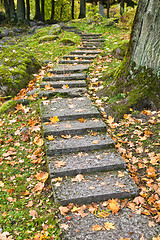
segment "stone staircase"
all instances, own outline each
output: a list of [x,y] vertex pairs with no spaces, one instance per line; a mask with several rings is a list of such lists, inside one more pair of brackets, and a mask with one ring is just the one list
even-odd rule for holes
[[[41,86],[40,96],[47,96],[48,99],[43,101],[40,106],[41,118],[43,124],[43,128],[48,165],[53,187],[55,202],[59,204],[66,205],[71,202],[76,204],[84,204],[92,202],[98,202],[113,198],[130,198],[138,195],[139,190],[126,169],[125,163],[121,156],[115,150],[115,143],[107,133],[105,124],[102,120],[99,112],[90,99],[87,93],[86,82],[87,74],[84,72],[88,70],[89,66],[101,51],[104,41],[101,34],[84,34],[79,32],[72,27],[68,27],[64,30],[78,32],[82,39],[82,43],[78,50],[73,51],[68,55],[64,56],[57,66],[50,70],[51,77],[44,77]],[[50,119],[54,117],[59,119],[52,124]],[[48,136],[53,136],[51,140],[47,140]],[[63,178],[60,181],[55,180],[59,177]],[[49,87],[45,88],[47,84]]]

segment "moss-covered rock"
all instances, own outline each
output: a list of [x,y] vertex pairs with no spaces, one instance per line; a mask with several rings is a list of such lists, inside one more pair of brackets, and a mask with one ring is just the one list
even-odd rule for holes
[[50,41],[56,40],[58,37],[57,35],[45,35],[47,36],[43,36],[39,39],[39,43]]
[[75,45],[75,42],[72,40],[68,38],[64,38],[60,40],[61,44],[64,45]]
[[121,61],[124,57],[126,53],[128,46],[128,41],[127,41],[125,42],[124,42],[113,50],[111,53],[114,57],[120,59]]
[[36,60],[32,53],[20,46],[16,45],[12,46],[4,46],[0,51],[0,95],[4,96],[8,96],[9,95],[13,96],[19,92],[22,88],[26,87],[27,83],[29,82],[31,78],[33,73],[37,72],[40,67],[41,67],[40,63]]
[[3,103],[3,104],[0,108],[0,114],[2,114],[15,108],[16,105],[17,107],[17,104],[21,104],[25,105],[29,104],[31,100],[25,99],[19,99],[15,100],[9,100]]

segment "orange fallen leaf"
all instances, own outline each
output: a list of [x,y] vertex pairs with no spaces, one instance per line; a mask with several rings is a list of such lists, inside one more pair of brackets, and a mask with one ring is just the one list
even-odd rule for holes
[[147,177],[152,178],[152,177],[156,177],[157,176],[156,171],[157,170],[153,167],[149,167],[146,171],[147,175]]
[[109,203],[107,207],[108,209],[112,211],[112,214],[115,214],[113,213],[117,214],[120,209],[119,203],[114,199],[109,199],[108,202]]
[[34,143],[40,147],[41,146],[45,143],[44,142],[42,138],[39,137],[41,136],[36,136],[34,139]]
[[29,207],[32,207],[33,205],[33,201],[29,201],[27,205],[25,206]]
[[44,182],[47,180],[49,175],[48,172],[44,172],[40,171],[40,172],[35,175],[35,176],[37,179],[38,180]]
[[68,89],[69,88],[68,84],[64,85],[63,84],[62,89]]
[[61,135],[62,138],[66,139],[70,139],[71,137],[70,133],[69,135]]
[[44,187],[44,183],[42,182],[38,182],[33,189],[33,192],[39,191],[43,191],[42,190]]
[[83,118],[81,118],[77,120],[82,123],[82,122],[86,122],[87,121]]
[[104,224],[104,228],[109,231],[112,229],[115,229],[115,227],[113,223],[107,222],[105,223]]
[[145,202],[144,198],[140,196],[136,197],[135,198],[133,201],[134,202],[138,205],[140,204],[144,204]]
[[92,227],[92,231],[99,231],[103,228],[99,225],[93,225]]

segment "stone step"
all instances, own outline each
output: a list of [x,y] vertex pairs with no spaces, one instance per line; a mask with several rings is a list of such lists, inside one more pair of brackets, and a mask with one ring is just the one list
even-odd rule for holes
[[91,60],[97,57],[97,55],[67,55],[63,57],[63,59],[67,59],[68,61],[68,59],[73,60],[85,60],[86,59]]
[[99,134],[95,136],[90,135],[76,136],[67,139],[58,137],[54,140],[53,141],[49,141],[45,139],[46,152],[48,156],[52,156],[61,154],[65,153],[78,152],[84,151],[88,152],[93,150],[104,149],[108,149],[113,148],[115,143],[114,142],[108,134]]
[[[53,157],[48,157],[47,159],[49,163],[49,170],[51,178],[58,177],[58,176],[62,177],[67,176],[73,176],[78,174],[82,174],[94,172],[108,171],[121,169],[125,169],[126,167],[125,161],[123,159],[115,150],[111,151],[112,150],[101,150],[99,151],[93,151],[88,153],[86,152],[81,152],[77,154],[73,153],[67,154],[63,154],[59,156]],[[59,167],[58,168],[56,164],[58,160],[65,163],[64,166]]]
[[71,74],[60,74],[52,76],[47,77],[49,76],[47,76],[43,77],[43,81],[52,81],[67,80],[85,80],[87,78],[87,74],[83,73],[75,73]]
[[89,50],[98,50],[103,48],[100,46],[80,46],[82,47],[77,48],[82,51]]
[[93,61],[94,60],[59,60],[59,64],[91,64]]
[[94,51],[87,50],[85,51],[78,50],[75,50],[75,51],[70,52],[70,55],[74,54],[72,55],[76,54],[74,55],[82,55],[80,54],[84,55],[82,54],[89,55],[93,55],[91,54],[96,55],[101,53],[101,51],[92,50]]
[[54,97],[57,95],[60,95],[64,97],[69,97],[73,98],[78,97],[84,97],[82,96],[87,95],[87,90],[86,88],[78,87],[80,88],[75,88],[59,89],[55,89],[54,91],[52,90],[48,90],[40,91],[39,94],[39,98],[45,97],[49,98]]
[[98,34],[94,33],[86,34],[83,33],[79,35],[82,37],[101,37],[102,35],[103,34]]
[[63,120],[73,120],[83,118],[96,118],[100,116],[100,114],[96,107],[93,104],[89,98],[85,97],[82,97],[78,98],[59,98],[52,100],[42,101],[41,106],[40,104],[42,119],[43,122],[49,121],[50,117],[57,116],[61,122],[62,119]]
[[93,174],[83,175],[84,179],[80,181],[76,181],[76,179],[69,177],[65,177],[59,185],[55,184],[54,179],[52,181],[53,186],[55,203],[66,205],[70,203],[80,204],[84,204],[94,202],[98,202],[103,201],[114,198],[129,198],[137,196],[139,192],[139,190],[134,182],[127,172],[123,171],[124,177],[118,177],[118,171],[111,171],[107,172]]
[[[50,85],[52,87],[57,89],[58,88],[63,88],[61,89],[80,87],[86,87],[86,81],[82,80],[78,80],[76,81],[54,81],[42,82],[40,85],[41,88],[45,88],[46,85]],[[53,90],[54,92],[54,89]]]
[[65,64],[67,65],[59,65],[48,71],[51,73],[56,74],[60,74],[75,73],[80,72],[87,71],[89,67],[89,65],[80,64],[78,65],[69,65]]
[[94,120],[88,119],[84,119],[83,122],[77,121],[79,120],[65,121],[61,121],[55,124],[52,124],[48,123],[48,125],[44,124],[43,123],[43,128],[44,136],[46,137],[49,135],[58,136],[65,135],[69,135],[73,136],[78,135],[83,135],[88,133],[91,132],[91,133],[101,131],[101,132],[105,132],[106,130],[106,126],[104,122],[102,120],[98,119],[92,119]]
[[99,46],[97,47],[103,46],[103,43],[95,42],[88,42],[84,41],[86,42],[82,42],[82,44],[84,47],[89,46],[89,47],[92,46],[90,47],[95,46]]
[[101,39],[96,38],[96,39],[82,38],[82,42],[85,42],[83,41],[88,42],[104,42],[106,40],[101,38]]

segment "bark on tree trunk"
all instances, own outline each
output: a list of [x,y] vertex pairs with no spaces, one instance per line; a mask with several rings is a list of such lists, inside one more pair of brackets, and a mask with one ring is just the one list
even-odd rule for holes
[[8,0],[4,0],[4,6],[7,20],[10,21],[10,12]]
[[17,20],[17,15],[15,9],[15,5],[13,0],[9,0],[10,12],[10,19],[12,22],[16,22]]
[[25,18],[25,4],[24,0],[17,0],[17,14],[18,22],[24,22]]
[[140,0],[139,3],[138,7],[134,21],[131,34],[131,38],[127,55],[131,57],[130,61],[130,65],[132,65],[133,61],[136,65],[137,70],[140,66],[152,69],[154,74],[155,74],[160,77],[160,6],[159,1],[155,0]]
[[45,12],[44,8],[45,4],[45,0],[41,0],[41,11],[42,21],[45,21]]
[[26,13],[27,17],[26,15],[27,20],[30,20],[30,4],[29,0],[26,0],[26,8],[27,12],[26,10],[27,15]]
[[80,11],[79,18],[85,18],[86,16],[86,0],[80,0]]
[[35,15],[34,19],[38,20],[42,20],[41,16],[40,7],[40,1],[39,0],[35,0]]
[[104,8],[101,1],[99,1],[99,13],[103,18],[104,16]]
[[74,0],[72,0],[72,6],[71,11],[72,15],[72,19],[74,19]]
[[56,1],[52,0],[52,6],[51,15],[51,19],[52,21],[54,19],[54,15],[55,11],[54,13],[55,9],[55,2]]
[[109,11],[110,5],[109,0],[107,0],[107,18],[109,18]]

